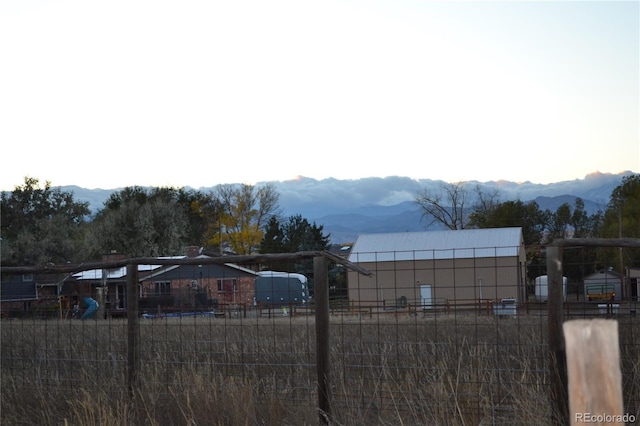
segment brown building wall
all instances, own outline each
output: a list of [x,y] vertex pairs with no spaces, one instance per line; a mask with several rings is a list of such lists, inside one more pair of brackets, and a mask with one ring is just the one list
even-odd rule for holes
[[385,306],[394,305],[399,298],[406,297],[408,303],[417,304],[420,300],[420,285],[431,285],[432,298],[438,303],[447,299],[451,301],[468,301],[481,299],[522,298],[525,273],[524,260],[516,257],[501,258],[449,259],[359,263],[360,266],[374,273],[370,278],[352,271],[348,273],[350,300],[364,304],[372,304],[381,305],[384,299]]

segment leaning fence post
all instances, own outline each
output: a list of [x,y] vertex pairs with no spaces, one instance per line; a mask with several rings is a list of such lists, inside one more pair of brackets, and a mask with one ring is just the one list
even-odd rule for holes
[[134,395],[135,391],[138,387],[140,378],[140,335],[138,309],[138,288],[137,284],[138,278],[138,272],[137,265],[131,264],[127,264],[127,341],[128,359],[127,383],[130,396]]
[[316,256],[314,259],[314,289],[315,307],[317,363],[318,397],[319,419],[322,424],[329,424],[331,416],[331,410],[329,390],[330,357],[329,330],[329,307],[328,280],[327,259],[323,256]]
[[565,346],[562,330],[563,318],[563,279],[562,256],[562,247],[550,245],[546,249],[546,261],[548,280],[548,320],[550,363],[550,370],[552,389],[552,399],[555,400],[559,414],[562,420],[561,424],[566,424],[568,416],[567,374],[566,369]]
[[622,383],[619,356],[618,322],[614,320],[595,319],[597,320],[575,320],[564,323],[563,327],[566,346],[568,373],[570,419],[571,425],[592,423],[592,416],[602,416],[601,423],[616,425],[624,425],[623,409]]

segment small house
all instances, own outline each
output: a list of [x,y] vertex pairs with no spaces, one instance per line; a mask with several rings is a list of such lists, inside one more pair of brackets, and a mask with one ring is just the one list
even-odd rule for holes
[[[175,265],[158,268],[153,271],[140,280],[141,292],[141,301],[148,301],[148,309],[158,305],[182,309],[209,307],[216,307],[220,305],[240,305],[251,306],[254,302],[254,283],[258,273],[231,263],[221,265],[215,264],[191,265]],[[201,255],[197,257],[208,258],[207,256]]]
[[584,287],[585,299],[590,300],[621,300],[624,296],[622,286],[622,276],[611,268],[607,270],[600,270],[584,277]]
[[[194,265],[150,265],[140,264],[138,268],[138,294],[141,311],[154,311],[160,308],[164,310],[199,310],[223,304],[254,304],[254,281],[257,274],[251,270],[232,264],[214,265],[210,264]],[[121,267],[110,269],[96,269],[84,271],[74,274],[65,282],[63,296],[69,306],[73,303],[72,299],[77,295],[94,297],[105,308],[110,315],[124,315],[127,307],[127,267]],[[159,257],[159,259],[183,259],[189,256]],[[208,256],[200,255],[195,257],[209,258]]]

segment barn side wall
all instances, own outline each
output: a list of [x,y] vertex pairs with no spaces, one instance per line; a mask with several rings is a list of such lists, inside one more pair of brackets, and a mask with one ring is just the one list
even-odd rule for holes
[[483,299],[522,298],[523,294],[524,260],[517,257],[493,257],[485,258],[422,260],[377,262],[366,262],[357,264],[374,273],[369,277],[353,272],[349,272],[349,299],[362,304],[391,305],[396,304],[399,299],[405,297],[408,303],[416,304],[420,302],[420,285],[430,285],[433,299],[438,303],[445,300],[462,302]]

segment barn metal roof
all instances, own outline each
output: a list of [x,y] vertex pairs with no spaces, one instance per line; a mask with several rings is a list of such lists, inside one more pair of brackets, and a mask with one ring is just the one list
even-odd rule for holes
[[522,242],[522,229],[519,227],[505,228],[458,230],[415,232],[364,234],[359,236],[350,253],[349,260],[354,263],[362,262],[441,259],[495,257],[503,257],[518,256]]

